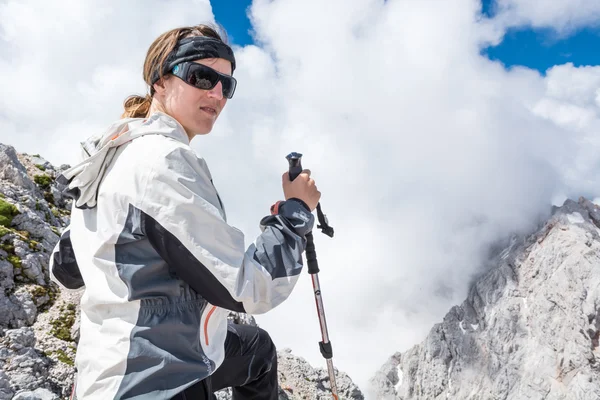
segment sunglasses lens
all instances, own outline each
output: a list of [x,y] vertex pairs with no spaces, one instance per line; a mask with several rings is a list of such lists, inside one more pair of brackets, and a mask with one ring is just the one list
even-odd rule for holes
[[[236,87],[236,81],[233,77],[221,74],[209,67],[208,67],[201,64],[193,63],[187,68],[187,73],[184,79],[188,84],[200,89],[209,90],[215,87],[221,79],[223,90],[223,96],[230,99],[232,98]],[[181,73],[177,65],[173,71],[173,72],[182,78],[183,70]]]
[[236,81],[234,78],[230,77],[222,77],[221,82],[222,82],[223,92],[223,96],[229,99],[231,99],[235,90],[236,85]]
[[218,74],[214,71],[203,67],[199,65],[198,67],[194,67],[189,69],[186,79],[187,83],[191,85],[201,89],[208,90],[212,88],[217,84],[218,80]]

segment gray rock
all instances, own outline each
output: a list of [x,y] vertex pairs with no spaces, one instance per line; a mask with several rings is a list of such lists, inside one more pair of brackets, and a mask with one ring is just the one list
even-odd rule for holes
[[[6,328],[17,328],[27,326],[33,323],[35,319],[35,315],[31,306],[35,307],[20,290],[17,296],[17,292],[16,292],[7,296],[2,292],[0,290],[0,326]],[[23,300],[24,304],[21,304],[21,299]]]
[[14,269],[13,265],[9,262],[1,259],[1,257],[6,257],[7,253],[3,251],[0,251],[0,289],[4,291],[14,288],[14,273],[13,269]]
[[19,160],[15,149],[11,146],[0,144],[0,180],[4,180],[9,182],[14,185],[33,191],[37,190],[34,182],[29,177],[25,168]]
[[463,304],[452,308],[441,323],[435,325],[424,342],[404,352],[393,355],[371,379],[371,391],[377,399],[524,399],[600,399],[600,373],[598,341],[600,322],[600,238],[598,224],[598,207],[583,198],[577,202],[569,200],[561,207],[555,209],[552,218],[533,234],[523,238],[495,260],[497,266],[475,282]]
[[45,168],[46,169],[51,169],[53,168],[51,164],[46,160],[42,158],[43,157],[36,155],[34,155],[29,157],[29,161],[35,165],[39,165]]
[[0,193],[2,193],[5,198],[6,199],[10,199],[16,202],[18,202],[17,200],[21,194],[26,193],[22,188],[13,185],[7,182],[0,179]]
[[[45,221],[36,213],[29,209],[28,209],[13,218],[13,225],[17,227],[17,229],[28,232],[35,238],[43,238],[50,239],[56,237],[51,228],[49,222]],[[49,217],[51,223],[53,218],[54,218],[50,212],[51,217]]]
[[9,381],[11,389],[15,392],[21,390],[33,390],[45,386],[48,373],[49,360],[34,349],[35,341],[35,337],[32,328],[26,327],[7,331],[5,336],[1,341],[3,350],[1,357],[5,362],[3,369]]
[[18,326],[31,326],[35,321],[37,314],[37,308],[34,302],[31,294],[25,287],[21,286],[15,292],[11,297],[11,301],[20,308],[21,312],[18,315],[17,321],[19,322]]
[[[37,349],[44,352],[52,361],[48,369],[48,376],[46,381],[49,386],[53,388],[53,392],[63,397],[67,397],[74,380],[74,363],[76,348],[76,341],[71,341],[63,340],[57,337],[53,324],[57,321],[65,321],[65,313],[69,312],[68,305],[78,304],[81,296],[83,292],[60,292],[57,299],[47,311],[40,313],[33,327],[38,342]],[[74,339],[73,334],[73,327],[71,327],[71,338]],[[78,320],[79,311],[78,308],[75,314]]]
[[81,313],[80,309],[78,306],[75,317],[75,321],[70,331],[71,337],[72,338],[74,342],[78,343],[79,341],[80,335],[80,331]]
[[27,253],[21,260],[22,264],[22,269],[21,273],[29,282],[36,283],[39,285],[46,285],[46,275],[48,275],[48,270],[47,255]]
[[12,319],[14,305],[10,301],[6,296],[3,291],[0,291],[0,326],[5,327],[9,327],[13,318]]
[[35,209],[39,208],[39,205],[45,200],[37,198],[29,194],[25,194],[20,196],[19,201],[21,204],[32,210],[37,210]]
[[[308,398],[318,400],[329,400],[332,398],[329,377],[326,369],[320,368],[313,368],[303,358],[293,355],[290,349],[284,349],[278,352],[278,367],[280,388],[287,394],[289,399],[304,398]],[[351,380],[347,374],[339,371],[334,367],[336,374],[336,383],[340,398],[362,400],[364,397],[361,391]]]
[[33,330],[25,328],[20,328],[18,329],[12,329],[5,332],[6,339],[8,340],[8,344],[7,348],[13,351],[17,352],[29,347],[34,347],[36,341],[35,336]]
[[59,400],[58,396],[47,389],[39,388],[33,391],[26,391],[20,392],[15,395],[12,400]]
[[46,285],[45,273],[48,269],[47,256],[46,254],[37,253],[32,251],[33,250],[29,244],[17,239],[18,240],[14,240],[14,254],[19,257],[21,261],[21,270],[20,272],[27,281],[41,285]]
[[11,400],[14,394],[14,392],[11,388],[10,384],[10,380],[7,374],[1,369],[0,370],[0,400]]
[[65,199],[62,193],[59,189],[54,186],[51,186],[50,191],[55,201],[55,204],[61,207],[65,207]]

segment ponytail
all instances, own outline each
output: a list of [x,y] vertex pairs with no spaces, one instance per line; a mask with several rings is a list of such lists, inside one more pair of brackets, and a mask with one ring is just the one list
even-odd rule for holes
[[143,118],[147,117],[152,101],[152,95],[147,95],[144,97],[136,95],[132,95],[127,98],[124,103],[124,111],[120,118]]

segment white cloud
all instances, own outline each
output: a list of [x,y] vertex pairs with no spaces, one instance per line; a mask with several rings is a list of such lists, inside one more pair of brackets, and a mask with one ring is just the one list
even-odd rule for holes
[[496,17],[497,21],[501,21],[506,27],[521,26],[527,25],[537,28],[551,28],[560,34],[568,34],[583,27],[592,26],[596,27],[600,26],[600,2],[587,0],[553,0],[549,1],[529,0],[496,0],[495,8],[497,13]]
[[545,96],[531,109],[534,114],[562,128],[570,138],[570,146],[561,153],[563,169],[562,174],[563,184],[568,187],[567,191],[573,194],[577,192],[594,193],[597,189],[597,184],[600,177],[600,156],[598,152],[600,145],[598,134],[600,130],[600,104],[598,104],[598,94],[600,90],[600,66],[576,68],[570,63],[549,69],[545,81]]
[[[450,307],[464,299],[470,278],[480,270],[490,244],[514,232],[529,229],[556,198],[584,195],[599,198],[597,133],[600,81],[600,67],[576,68],[569,64],[551,69],[546,77],[525,68],[506,69],[480,55],[482,45],[500,40],[505,23],[481,17],[479,1],[329,0],[255,0],[250,12],[259,45],[237,49],[239,88],[211,135],[193,140],[193,146],[208,162],[226,205],[230,223],[242,229],[251,241],[258,233],[258,223],[273,201],[281,198],[280,177],[286,166],[285,155],[292,150],[304,153],[304,165],[310,168],[323,195],[322,206],[337,234],[331,239],[315,232],[325,309],[334,349],[334,366],[349,373],[362,386],[388,356],[420,341]],[[214,20],[208,3],[180,1],[165,4],[159,1],[133,2],[0,2],[0,74],[4,77],[0,106],[0,142],[15,145],[19,151],[42,154],[55,164],[74,162],[79,141],[118,118],[126,95],[145,92],[140,71],[147,46],[159,33],[175,26]],[[309,275],[305,274],[288,302],[257,321],[272,333],[279,348],[289,347],[316,366],[326,366],[318,351],[320,333]]]

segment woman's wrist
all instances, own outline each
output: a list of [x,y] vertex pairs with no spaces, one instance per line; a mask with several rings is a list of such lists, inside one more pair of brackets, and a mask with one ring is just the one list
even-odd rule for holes
[[286,201],[294,201],[299,203],[309,212],[311,211],[308,205],[302,200],[298,198],[290,198],[287,200],[280,200],[273,204],[270,209],[271,213],[271,215],[275,215],[279,213],[279,207]]

